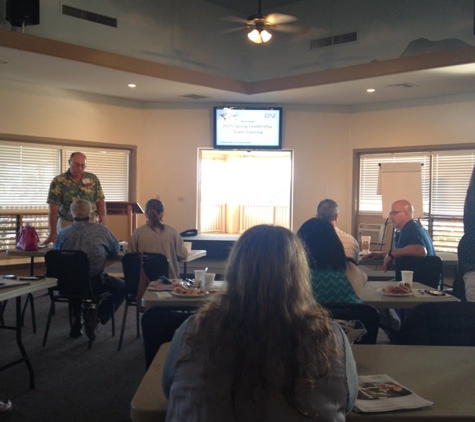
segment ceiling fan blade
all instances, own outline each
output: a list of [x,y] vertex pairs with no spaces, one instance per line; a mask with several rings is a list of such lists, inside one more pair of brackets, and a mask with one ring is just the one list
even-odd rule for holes
[[308,27],[295,25],[281,24],[283,25],[277,25],[271,29],[278,31],[288,33],[298,34],[302,34],[306,33],[309,29]]
[[246,27],[233,27],[235,28],[231,28],[220,30],[219,33],[224,34],[226,34],[240,31],[244,29],[246,29]]
[[235,16],[226,16],[219,18],[222,20],[244,24],[247,24],[247,19]]
[[265,18],[266,23],[270,24],[271,25],[277,25],[295,21],[299,20],[296,17],[288,15],[276,13],[271,13],[273,14],[266,15]]

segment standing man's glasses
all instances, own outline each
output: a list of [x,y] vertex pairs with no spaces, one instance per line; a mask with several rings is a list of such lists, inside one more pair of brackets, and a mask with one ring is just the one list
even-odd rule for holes
[[73,167],[85,169],[86,168],[86,164],[81,164],[72,162],[71,164]]

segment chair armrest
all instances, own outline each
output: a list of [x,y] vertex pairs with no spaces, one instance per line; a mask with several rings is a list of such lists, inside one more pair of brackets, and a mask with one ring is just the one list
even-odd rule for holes
[[167,401],[162,389],[162,379],[163,367],[170,343],[164,343],[160,348],[146,373],[143,378],[132,400],[130,415],[133,422],[158,422],[165,421],[167,405]]

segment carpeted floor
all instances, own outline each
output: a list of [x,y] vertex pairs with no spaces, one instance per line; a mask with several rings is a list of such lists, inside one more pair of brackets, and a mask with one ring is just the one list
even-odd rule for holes
[[[100,324],[91,350],[87,349],[88,343],[86,335],[76,339],[70,338],[66,304],[57,304],[56,313],[53,317],[46,347],[41,347],[50,299],[46,296],[35,298],[35,310],[37,321],[37,333],[33,334],[30,309],[26,312],[25,324],[22,336],[25,348],[30,358],[35,374],[36,389],[30,389],[28,372],[24,362],[0,372],[0,397],[9,398],[13,404],[13,411],[1,420],[7,422],[54,422],[58,421],[71,422],[101,421],[106,422],[123,422],[130,421],[130,402],[145,372],[145,362],[142,338],[136,339],[135,322],[135,307],[129,310],[122,352],[117,350],[123,311],[123,305],[116,313],[116,336],[112,338],[110,322],[104,326]],[[15,331],[0,329],[0,366],[17,359],[20,355],[15,338]],[[14,325],[15,301],[10,299],[6,307],[4,316],[6,325]]]

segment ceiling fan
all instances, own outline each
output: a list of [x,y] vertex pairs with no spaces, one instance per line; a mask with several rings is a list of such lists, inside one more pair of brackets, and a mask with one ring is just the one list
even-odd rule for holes
[[288,15],[276,13],[265,15],[261,13],[261,0],[258,0],[258,12],[249,16],[245,19],[233,16],[222,18],[226,20],[246,24],[242,27],[233,29],[231,30],[249,29],[248,38],[253,42],[257,44],[264,43],[270,40],[273,34],[268,30],[272,30],[290,33],[304,33],[309,28],[295,25],[289,25],[288,22],[293,22],[298,20],[296,17]]

